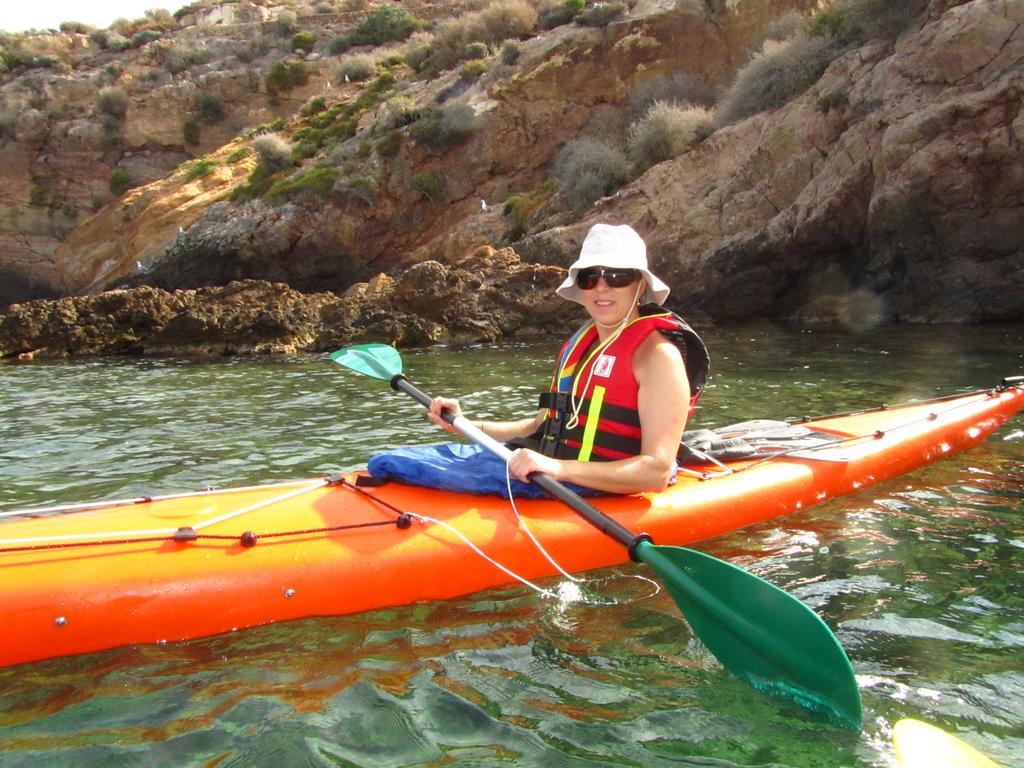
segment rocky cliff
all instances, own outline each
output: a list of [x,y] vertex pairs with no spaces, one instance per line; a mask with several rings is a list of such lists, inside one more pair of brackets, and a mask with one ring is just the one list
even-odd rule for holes
[[[568,263],[590,224],[598,220],[630,222],[647,238],[655,267],[673,287],[671,306],[723,321],[758,316],[859,327],[881,321],[1019,321],[1024,315],[1022,88],[1024,81],[1024,0],[918,3],[900,26],[875,30],[841,25],[843,4],[812,19],[835,50],[823,72],[783,104],[734,120],[721,120],[686,152],[632,172],[633,179],[590,207],[573,206],[547,182],[566,143],[584,137],[622,143],[644,87],[683,74],[714,97],[752,67],[802,43],[796,37],[760,46],[785,10],[808,12],[813,3],[641,1],[604,26],[569,24],[521,36],[513,59],[492,51],[480,66],[426,76],[395,55],[377,80],[346,83],[326,49],[306,55],[307,81],[282,99],[252,67],[230,67],[228,55],[162,86],[139,70],[146,46],[120,67],[117,83],[153,81],[129,100],[119,121],[79,71],[9,77],[2,87],[5,104],[24,101],[5,130],[0,160],[6,214],[0,228],[0,269],[8,272],[7,300],[148,284],[170,292],[243,280],[278,281],[302,292],[343,292],[383,271],[399,278],[422,261],[451,265],[481,246],[509,246],[530,265]],[[251,195],[256,166],[251,125],[273,118],[300,154],[276,185]],[[231,118],[200,124],[199,145],[183,141],[178,116],[204,115],[196,94],[217,89]],[[89,213],[80,202],[86,194],[101,199],[114,166],[127,172],[136,187]],[[445,135],[444,115],[464,114],[467,130]],[[233,41],[249,23],[266,39],[268,21],[229,24]],[[176,31],[176,51],[203,28],[198,23]],[[7,340],[0,353],[47,347]],[[318,21],[349,29],[355,21],[340,14]],[[54,117],[53,95],[74,93],[63,106]],[[271,51],[257,65],[284,59]],[[106,144],[113,125],[121,143]]]

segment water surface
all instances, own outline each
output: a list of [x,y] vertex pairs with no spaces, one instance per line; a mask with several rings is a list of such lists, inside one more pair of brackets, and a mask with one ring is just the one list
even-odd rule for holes
[[[834,628],[852,659],[865,702],[865,727],[860,735],[834,729],[779,701],[761,697],[720,669],[692,636],[670,597],[642,579],[644,568],[632,565],[590,573],[587,588],[604,603],[559,605],[520,587],[489,591],[459,600],[273,626],[176,645],[131,647],[0,670],[0,764],[71,766],[289,765],[362,766],[891,766],[890,729],[899,717],[921,718],[951,730],[1008,767],[1024,763],[1024,429],[1019,417],[976,450],[842,499],[705,543],[700,548],[741,565],[802,598]],[[318,356],[261,360],[101,360],[0,366],[0,510],[296,478],[361,466],[377,448],[437,441],[417,404],[377,381],[356,377]],[[995,385],[1003,375],[1024,372],[1024,327],[880,329],[863,335],[789,331],[766,325],[708,332],[714,375],[695,424],[717,426],[750,418],[829,413]],[[555,341],[404,353],[407,374],[427,392],[459,395],[472,417],[510,417],[529,412],[547,378]]]

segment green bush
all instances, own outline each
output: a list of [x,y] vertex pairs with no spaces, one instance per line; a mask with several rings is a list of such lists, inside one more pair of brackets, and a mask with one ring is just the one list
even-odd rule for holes
[[300,51],[307,53],[312,51],[316,42],[316,35],[308,31],[301,31],[294,34],[292,38],[291,45],[293,51]]
[[252,150],[247,147],[240,147],[231,153],[225,161],[229,164],[235,164],[252,154]]
[[110,192],[116,196],[120,196],[131,187],[131,179],[129,174],[125,169],[117,168],[111,175],[109,182],[109,186]]
[[845,46],[855,46],[874,39],[894,40],[914,22],[927,8],[927,0],[903,0],[896,2],[889,0],[832,0],[827,4],[819,7],[809,19],[807,30],[812,36],[830,37]]
[[804,91],[817,81],[840,50],[834,39],[829,36],[807,36],[802,34],[783,42],[767,41],[749,63],[740,70],[720,101],[715,122],[720,126],[728,125],[761,111],[777,109]]
[[342,35],[332,39],[328,46],[328,50],[330,54],[335,56],[340,55],[346,52],[352,47],[352,43],[348,36]]
[[303,62],[295,60],[289,61],[282,60],[273,65],[265,80],[265,86],[267,91],[272,97],[289,91],[308,82],[309,74],[307,67]]
[[384,5],[365,19],[353,32],[350,39],[353,45],[380,45],[387,42],[405,40],[418,28],[419,24],[415,17],[408,11],[396,5]]
[[368,207],[372,207],[377,202],[378,196],[378,189],[371,179],[364,178],[338,178],[334,185],[334,193],[343,200],[349,200],[359,202]]
[[384,157],[393,157],[398,154],[402,143],[402,136],[398,131],[393,131],[386,134],[374,143],[374,149],[379,156]]
[[65,21],[60,23],[59,28],[61,32],[72,34],[80,34],[87,35],[95,31],[95,27],[76,21]]
[[109,148],[113,148],[119,146],[122,142],[120,134],[120,118],[107,114],[102,114],[100,120],[102,128],[101,140],[104,147]]
[[163,55],[163,67],[171,74],[180,74],[195,66],[212,60],[213,54],[209,49],[178,44],[166,51]]
[[424,198],[433,203],[439,200],[442,192],[444,179],[442,175],[438,172],[426,172],[414,175],[410,183],[412,188],[416,191]]
[[274,133],[282,130],[286,123],[285,118],[279,118],[271,122],[259,125],[250,131],[250,135],[256,136],[261,134]]
[[382,133],[387,132],[407,126],[415,122],[424,115],[414,100],[403,94],[389,98],[380,111],[380,116],[375,125],[375,131]]
[[417,72],[422,72],[427,68],[433,50],[434,36],[431,32],[421,31],[413,34],[407,41],[404,48],[404,58],[409,67]]
[[214,124],[223,121],[227,116],[224,98],[219,94],[207,92],[200,92],[196,94],[195,103],[195,108],[198,114],[197,116],[199,121],[206,124]]
[[562,195],[572,210],[580,213],[601,197],[611,194],[629,179],[629,163],[623,150],[597,139],[584,138],[570,141],[558,152],[554,166],[554,175],[558,180]]
[[37,184],[33,184],[30,189],[29,196],[29,204],[33,206],[44,206],[48,204],[49,198],[49,191],[46,187]]
[[640,169],[644,169],[678,156],[709,136],[714,130],[712,115],[705,108],[689,104],[681,105],[658,101],[653,104],[645,115],[631,127],[628,139],[628,153]]
[[26,64],[28,60],[18,51],[5,47],[0,48],[0,75],[11,72]]
[[292,159],[294,164],[301,164],[302,161],[316,154],[319,151],[323,138],[322,134],[314,137],[304,137],[296,140],[292,148]]
[[475,80],[482,76],[487,70],[487,65],[485,61],[477,59],[465,63],[460,70],[460,77],[465,80]]
[[483,59],[488,56],[488,48],[486,44],[481,42],[473,42],[466,46],[464,54],[464,58],[468,60]]
[[430,109],[411,127],[411,134],[415,141],[425,147],[433,154],[443,154],[466,139],[476,127],[476,118],[474,109],[467,105],[452,105],[445,107]]
[[517,63],[521,55],[521,49],[514,41],[508,41],[502,46],[500,57],[503,64],[510,65]]
[[108,115],[117,119],[123,118],[126,113],[128,105],[128,98],[123,89],[116,87],[101,89],[97,97],[96,107],[102,115]]
[[317,166],[304,173],[298,173],[288,178],[282,179],[274,183],[266,193],[266,198],[276,205],[282,203],[303,193],[311,193],[322,199],[329,197],[332,192],[338,174],[336,169],[322,166]]
[[349,106],[350,114],[357,115],[376,106],[381,100],[394,83],[395,79],[393,74],[389,71],[385,71],[377,77],[375,81],[365,88],[358,98]]
[[201,139],[201,132],[199,122],[194,118],[188,118],[183,122],[182,129],[183,140],[185,144],[194,146],[199,144]]
[[299,112],[304,116],[309,116],[321,113],[326,110],[326,99],[322,96],[317,96],[310,100]]
[[624,15],[627,7],[621,2],[605,2],[587,8],[575,16],[575,22],[580,25],[591,27],[603,27]]
[[202,158],[186,163],[183,169],[183,176],[186,181],[192,181],[209,175],[219,164],[214,158]]
[[505,236],[508,241],[517,241],[527,232],[529,224],[537,210],[549,200],[558,188],[558,181],[554,178],[549,178],[538,188],[528,193],[513,195],[506,199],[503,209],[503,215],[511,219],[511,226]]
[[173,13],[174,18],[180,21],[185,16],[198,11],[204,7],[204,3],[200,0],[196,0],[196,1],[183,6]]
[[550,4],[540,12],[539,23],[543,29],[551,29],[571,22],[584,10],[585,0],[563,0],[563,2]]
[[285,9],[279,13],[273,24],[273,28],[276,34],[282,37],[288,37],[293,35],[297,30],[297,15],[293,10]]
[[129,44],[129,48],[139,48],[147,44],[159,40],[163,35],[159,30],[149,29],[135,33],[130,39]]

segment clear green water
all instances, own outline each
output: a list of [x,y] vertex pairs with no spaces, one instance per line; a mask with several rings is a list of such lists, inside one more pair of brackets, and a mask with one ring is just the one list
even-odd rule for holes
[[[719,669],[694,640],[669,596],[627,576],[644,572],[634,565],[593,573],[591,587],[614,604],[558,606],[520,587],[487,592],[463,600],[279,625],[173,646],[134,647],[0,670],[0,766],[98,766],[891,766],[890,727],[900,717],[918,717],[957,733],[1007,767],[1024,762],[1024,420],[1018,417],[981,447],[918,472],[810,510],[708,542],[701,548],[752,570],[808,602],[837,632],[856,668],[865,706],[865,731],[855,735],[818,723],[784,703],[760,696]],[[100,361],[0,366],[0,509],[303,477],[361,465],[375,448],[437,440],[418,405],[372,380],[356,378],[320,357],[270,361]],[[987,386],[1024,369],[1024,327],[884,329],[863,335],[787,331],[768,326],[708,332],[715,374],[697,420],[710,427],[750,418],[824,413]],[[505,416],[528,410],[547,377],[553,342],[456,351],[432,350],[404,354],[409,376],[429,393],[459,394],[471,414]]]

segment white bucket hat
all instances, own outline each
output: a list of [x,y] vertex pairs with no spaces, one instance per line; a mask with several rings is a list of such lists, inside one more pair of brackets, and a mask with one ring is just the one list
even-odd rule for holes
[[577,273],[586,268],[598,266],[635,269],[641,272],[646,281],[647,289],[641,303],[653,302],[662,305],[671,291],[666,284],[649,271],[644,240],[629,225],[611,225],[599,223],[592,226],[583,243],[579,257],[569,269],[568,278],[555,290],[558,296],[582,304],[582,292],[575,284]]

